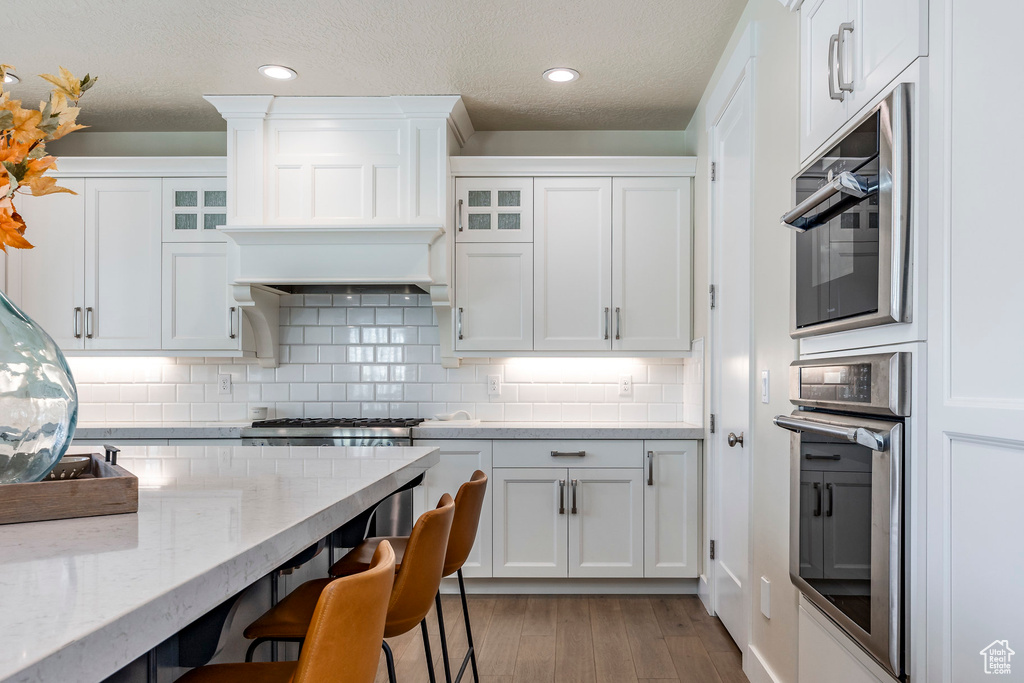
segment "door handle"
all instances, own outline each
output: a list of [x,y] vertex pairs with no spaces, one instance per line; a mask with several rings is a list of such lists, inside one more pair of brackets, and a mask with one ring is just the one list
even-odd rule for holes
[[616,322],[615,339],[617,340],[621,339],[621,329],[622,325],[621,320],[621,308],[616,306],[615,310]]
[[81,322],[82,324],[82,307],[74,307],[74,320],[73,324],[74,330],[74,338],[79,339],[82,337]]
[[648,473],[647,486],[654,486],[653,469],[653,462],[654,452],[649,450],[647,454],[648,464]]
[[844,78],[846,71],[845,61],[846,47],[846,34],[854,32],[854,24],[851,22],[845,22],[840,25],[838,35],[837,59],[838,87],[840,93],[847,92],[853,93],[854,85],[852,77],[848,81]]
[[610,307],[604,307],[604,339],[607,340],[610,338]]
[[563,515],[565,514],[565,480],[558,480],[559,494],[559,507],[558,514]]
[[463,308],[458,306],[457,313],[457,337],[459,340],[463,340]]
[[236,307],[230,307],[229,310],[229,327],[228,325],[229,337],[231,339],[236,339],[236,334],[234,325],[235,323],[235,317]]
[[822,508],[822,501],[821,488],[820,483],[816,482],[812,484],[813,486],[815,494],[815,507],[812,515],[816,517],[821,516]]
[[830,99],[840,101],[844,100],[844,94],[838,88],[836,69],[836,64],[838,60],[839,33],[831,35],[828,50],[828,82]]
[[729,447],[734,447],[738,444],[742,449],[744,441],[744,434],[743,432],[737,437],[734,433],[730,432],[727,437],[727,442]]
[[463,200],[459,199],[457,203],[457,218],[458,232],[463,232]]
[[85,312],[85,336],[90,339],[93,338],[93,307],[86,307]]
[[571,483],[572,487],[572,501],[571,514],[578,514],[577,501],[578,479],[573,479]]
[[827,506],[825,514],[827,517],[831,517],[833,514],[833,500],[834,492],[833,485],[830,481],[830,483],[826,484],[826,488],[828,496]]

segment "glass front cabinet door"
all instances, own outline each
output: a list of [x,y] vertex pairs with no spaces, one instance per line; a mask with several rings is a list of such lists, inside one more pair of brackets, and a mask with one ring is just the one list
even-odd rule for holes
[[456,208],[455,225],[458,242],[533,242],[533,178],[461,178],[456,181]]
[[163,183],[163,242],[224,242],[226,237],[218,231],[226,222],[227,203],[225,178],[164,178]]

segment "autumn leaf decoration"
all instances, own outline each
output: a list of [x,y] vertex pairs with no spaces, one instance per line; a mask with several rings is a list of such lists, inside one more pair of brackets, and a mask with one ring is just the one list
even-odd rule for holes
[[14,205],[15,195],[19,193],[40,196],[61,192],[75,194],[71,190],[58,186],[55,179],[44,174],[56,168],[56,158],[46,154],[45,144],[85,127],[75,122],[79,113],[78,103],[83,94],[95,84],[96,80],[87,75],[80,81],[69,71],[61,66],[59,76],[44,74],[40,77],[54,86],[48,99],[40,103],[38,110],[23,108],[20,100],[12,100],[2,86],[9,66],[0,64],[0,164],[3,168],[0,172],[0,250],[5,251],[7,247],[30,249],[33,245],[24,238],[26,225]]

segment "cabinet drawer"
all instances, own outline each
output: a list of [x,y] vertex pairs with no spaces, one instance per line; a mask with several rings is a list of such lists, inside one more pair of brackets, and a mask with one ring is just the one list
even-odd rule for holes
[[[620,468],[643,468],[643,445],[641,441],[619,440],[518,440],[516,441],[495,441],[493,447],[494,467],[562,467],[584,468],[591,467]],[[552,455],[553,451],[564,455]],[[574,455],[583,452],[583,456]]]

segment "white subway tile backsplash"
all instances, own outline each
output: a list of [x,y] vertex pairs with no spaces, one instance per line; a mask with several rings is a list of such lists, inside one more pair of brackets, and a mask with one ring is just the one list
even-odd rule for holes
[[[266,406],[271,417],[429,417],[462,409],[482,420],[533,421],[672,421],[680,419],[699,423],[703,418],[703,342],[699,339],[689,357],[668,359],[562,358],[464,359],[462,367],[446,369],[440,366],[439,331],[429,295],[401,294],[310,294],[283,296],[281,303],[281,366],[274,370],[252,363],[212,358],[70,358],[79,389],[81,421],[246,421],[249,407]],[[623,375],[633,378],[633,396],[618,396],[618,380]],[[501,395],[487,395],[487,379],[494,374],[502,378]],[[216,387],[218,374],[231,375],[232,393],[220,394]]]

